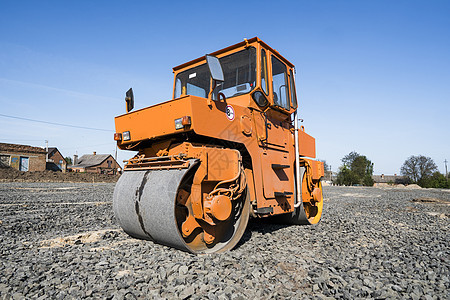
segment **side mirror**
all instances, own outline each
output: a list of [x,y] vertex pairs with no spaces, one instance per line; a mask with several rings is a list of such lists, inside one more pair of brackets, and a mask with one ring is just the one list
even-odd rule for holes
[[207,63],[211,76],[213,80],[219,82],[223,82],[224,80],[224,76],[222,68],[219,60],[217,57],[210,55],[206,55],[206,59]]
[[134,97],[132,88],[130,88],[126,93],[125,102],[126,100],[126,109],[127,113],[133,109],[134,107]]

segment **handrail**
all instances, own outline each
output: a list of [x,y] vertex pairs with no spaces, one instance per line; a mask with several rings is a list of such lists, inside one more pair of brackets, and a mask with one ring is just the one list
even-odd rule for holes
[[300,164],[299,142],[298,129],[299,131],[299,121],[297,117],[297,110],[295,110],[294,115],[294,133],[295,155],[295,166],[296,174],[295,178],[296,190],[296,196],[297,200],[294,204],[294,208],[298,208],[299,206],[303,204],[301,193]]

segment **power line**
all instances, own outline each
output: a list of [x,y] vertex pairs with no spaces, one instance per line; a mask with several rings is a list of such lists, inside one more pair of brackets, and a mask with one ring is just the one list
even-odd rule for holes
[[116,143],[113,139],[111,142],[107,143],[92,145],[85,145],[81,147],[77,146],[73,146],[63,147],[58,150],[76,149],[83,149],[88,148],[101,146],[112,145],[116,146]]
[[0,137],[0,140],[4,140],[16,142],[32,142],[41,141],[44,139],[12,139]]
[[66,124],[51,122],[44,121],[40,120],[36,120],[32,119],[8,115],[0,114],[0,116],[15,119],[24,120],[28,121],[41,123],[53,125],[60,126],[75,128],[90,130],[102,131],[109,132],[113,132],[113,130],[102,129],[89,127],[80,126],[74,125]]

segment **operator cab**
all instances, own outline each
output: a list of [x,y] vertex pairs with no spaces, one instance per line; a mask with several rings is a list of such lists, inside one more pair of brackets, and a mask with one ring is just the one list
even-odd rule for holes
[[175,77],[173,99],[189,95],[207,98],[217,101],[224,98],[228,102],[250,107],[265,112],[270,109],[274,109],[287,117],[297,109],[297,102],[294,79],[294,65],[269,46],[256,37],[210,54],[219,59],[223,72],[224,82],[215,82],[212,78],[205,57],[202,57],[174,68]]

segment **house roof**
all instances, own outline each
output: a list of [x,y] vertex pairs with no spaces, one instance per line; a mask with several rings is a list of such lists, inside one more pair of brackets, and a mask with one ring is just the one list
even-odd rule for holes
[[55,147],[48,147],[48,153],[49,155],[53,154],[53,152],[57,151],[57,148]]
[[385,175],[381,174],[383,175],[373,175],[372,178],[373,179],[375,183],[402,183],[408,180],[407,179],[407,178],[403,176],[393,175]]
[[48,153],[49,157],[55,154],[56,154],[57,151],[62,157],[64,157],[60,151],[55,147],[49,147],[48,149]]
[[90,155],[84,155],[78,159],[78,160],[77,164],[71,166],[71,168],[78,168],[93,167],[99,165],[104,162],[109,156],[113,157],[109,154],[92,154]]
[[4,143],[0,143],[0,151],[16,152],[27,153],[40,153],[44,154],[48,152],[44,149],[39,147],[35,147],[27,145],[12,144]]

